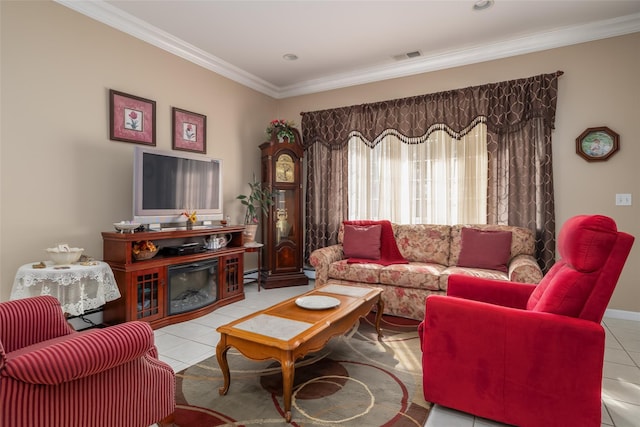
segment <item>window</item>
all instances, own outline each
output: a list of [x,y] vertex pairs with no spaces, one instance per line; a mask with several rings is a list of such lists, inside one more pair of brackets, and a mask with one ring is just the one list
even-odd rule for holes
[[486,223],[487,206],[487,158],[486,125],[480,122],[462,137],[452,137],[453,132],[443,128],[429,133],[425,137],[401,140],[396,131],[390,131],[381,137],[378,143],[372,148],[357,134],[352,135],[349,144],[349,187],[348,191],[349,219],[387,219],[393,222],[405,224],[433,224]]

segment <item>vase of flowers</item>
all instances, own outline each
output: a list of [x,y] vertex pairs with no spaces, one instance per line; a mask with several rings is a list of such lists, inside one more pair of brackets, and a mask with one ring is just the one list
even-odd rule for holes
[[242,194],[237,196],[237,197],[246,208],[244,222],[245,226],[245,230],[244,234],[245,238],[245,243],[255,241],[255,234],[259,221],[258,216],[262,210],[265,215],[268,213],[268,209],[273,203],[274,193],[268,188],[264,187],[262,183],[256,180],[255,174],[253,174],[253,181],[249,183],[251,192],[247,195]]
[[287,142],[291,143],[295,143],[295,135],[292,129],[295,127],[295,123],[291,121],[286,121],[282,119],[277,119],[271,121],[266,129],[266,133],[269,139],[270,139],[275,135],[280,143],[287,141]]
[[186,223],[186,227],[189,228],[193,228],[193,227],[197,220],[197,212],[195,211],[189,212],[188,210],[184,212],[181,214],[187,218]]

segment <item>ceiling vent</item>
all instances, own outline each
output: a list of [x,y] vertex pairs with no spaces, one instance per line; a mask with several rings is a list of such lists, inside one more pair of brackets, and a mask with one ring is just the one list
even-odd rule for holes
[[418,57],[422,55],[420,51],[414,51],[405,53],[401,54],[395,55],[393,57],[394,60],[399,61]]

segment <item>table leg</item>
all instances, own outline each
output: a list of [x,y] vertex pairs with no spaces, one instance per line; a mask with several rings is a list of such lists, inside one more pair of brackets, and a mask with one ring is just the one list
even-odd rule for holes
[[380,323],[382,318],[384,306],[384,302],[383,301],[381,293],[378,297],[377,308],[376,318],[375,322],[376,330],[378,334],[378,339],[382,339],[383,335],[380,328]]
[[230,372],[228,363],[227,358],[227,352],[230,347],[226,343],[226,335],[222,333],[220,341],[216,347],[216,357],[222,373],[224,380],[224,385],[219,388],[219,394],[224,395],[228,392],[230,384]]
[[287,423],[291,422],[292,414],[291,415],[292,392],[294,379],[295,367],[294,361],[290,359],[285,360],[281,361],[282,376],[283,384],[283,399],[285,415],[285,419]]

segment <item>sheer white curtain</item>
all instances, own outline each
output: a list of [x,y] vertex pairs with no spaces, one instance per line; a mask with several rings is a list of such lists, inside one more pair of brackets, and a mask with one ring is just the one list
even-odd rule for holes
[[487,158],[486,125],[481,122],[462,137],[453,137],[445,130],[437,130],[429,134],[428,138],[415,138],[403,143],[394,132],[388,132],[373,149],[355,134],[349,141],[349,183],[348,187],[349,219],[387,219],[392,222],[406,224],[433,224],[486,223],[487,206]]

